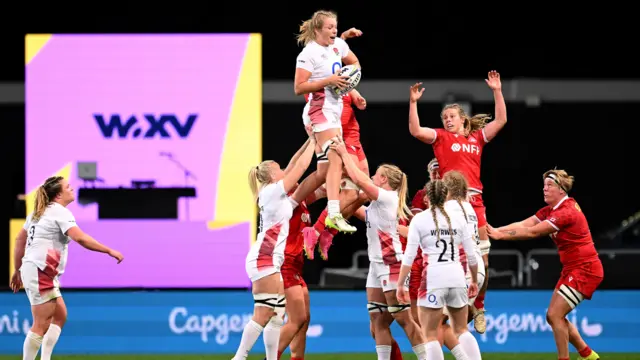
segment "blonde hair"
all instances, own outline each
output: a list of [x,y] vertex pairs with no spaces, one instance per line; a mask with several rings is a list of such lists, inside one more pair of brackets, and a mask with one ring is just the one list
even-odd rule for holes
[[441,118],[443,117],[446,110],[451,109],[455,109],[458,111],[460,118],[462,118],[464,122],[465,136],[467,136],[475,131],[479,130],[484,128],[489,120],[491,120],[491,116],[487,114],[477,114],[471,117],[469,116],[459,104],[456,103],[445,106],[441,112]]
[[408,188],[407,175],[400,170],[397,166],[389,164],[381,164],[379,167],[387,178],[388,183],[391,189],[398,192],[399,200],[397,211],[397,215],[399,219],[408,220],[411,212],[407,205],[407,198]]
[[464,175],[460,172],[456,170],[447,172],[443,178],[443,181],[447,189],[449,195],[451,199],[456,200],[459,205],[462,209],[465,218],[468,222],[467,212],[462,204],[462,201],[466,201],[467,197],[468,189],[468,184]]
[[275,162],[272,160],[265,160],[258,165],[250,169],[248,178],[249,180],[249,185],[255,202],[258,200],[259,193],[262,188],[266,185],[272,182],[271,165]]
[[314,13],[311,18],[305,21],[300,25],[299,32],[297,36],[297,41],[299,45],[301,44],[306,46],[309,42],[314,41],[316,37],[315,30],[320,30],[324,25],[324,18],[333,18],[337,19],[337,15],[334,11],[320,10]]
[[440,240],[440,232],[439,225],[437,220],[436,209],[440,210],[446,219],[449,229],[450,236],[453,242],[453,232],[450,218],[445,210],[444,205],[449,191],[442,180],[434,180],[427,183],[426,188],[427,195],[429,199],[430,208],[436,228],[436,234],[438,243]]
[[574,182],[574,177],[569,175],[565,170],[557,169],[546,171],[543,176],[543,181],[548,177],[552,179],[565,193],[569,193],[572,189]]
[[61,180],[65,179],[61,176],[54,176],[46,179],[44,183],[38,188],[35,198],[34,205],[34,210],[32,218],[33,222],[39,220],[44,213],[47,207],[53,200],[62,190]]

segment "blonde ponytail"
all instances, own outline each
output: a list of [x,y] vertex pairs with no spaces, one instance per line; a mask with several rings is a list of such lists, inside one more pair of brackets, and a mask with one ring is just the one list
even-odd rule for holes
[[43,185],[40,186],[37,191],[34,203],[34,210],[32,220],[36,221],[39,220],[44,213],[47,207],[58,194],[62,191],[62,187],[60,183],[63,177],[59,176],[55,176],[47,178]]
[[250,169],[248,178],[250,187],[254,200],[254,201],[258,201],[259,193],[263,186],[268,185],[272,181],[270,165],[274,162],[271,160],[267,160],[262,162],[258,165]]
[[36,222],[41,217],[46,209],[47,205],[49,204],[49,200],[43,185],[38,188],[36,195],[34,205],[34,211],[32,219]]
[[305,46],[315,38],[315,34],[311,28],[311,20],[306,20],[301,24],[299,29],[299,33],[297,36],[297,41],[298,45],[303,45]]
[[406,174],[402,173],[400,186],[398,190],[399,201],[397,210],[398,218],[405,220],[408,220],[411,212],[407,205],[408,182]]

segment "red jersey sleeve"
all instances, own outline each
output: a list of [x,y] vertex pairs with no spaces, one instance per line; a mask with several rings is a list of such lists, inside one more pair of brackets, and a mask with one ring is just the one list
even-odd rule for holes
[[550,212],[550,210],[549,206],[545,206],[536,212],[535,217],[540,221],[538,222],[542,222],[546,220]]
[[417,210],[425,210],[429,207],[427,206],[429,205],[425,204],[424,198],[426,194],[426,192],[424,189],[420,189],[415,195],[411,203],[411,209],[412,211]]
[[577,209],[573,207],[564,207],[553,212],[547,220],[557,229],[555,230],[560,230],[567,227],[572,224],[577,223],[578,213]]
[[469,138],[473,137],[476,139],[479,146],[482,147],[488,143],[486,136],[484,132],[484,129],[480,129],[475,131],[470,134]]
[[447,135],[448,131],[442,128],[436,128],[438,129],[434,129],[436,133],[436,137],[432,143],[431,144],[431,145],[435,145],[440,142],[441,142],[443,138]]

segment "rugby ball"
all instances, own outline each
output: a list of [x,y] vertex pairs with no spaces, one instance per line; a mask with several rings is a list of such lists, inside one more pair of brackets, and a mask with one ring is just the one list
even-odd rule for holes
[[340,70],[339,75],[346,75],[350,77],[347,79],[348,85],[345,89],[340,89],[334,86],[334,90],[337,95],[343,96],[352,90],[356,88],[359,83],[361,79],[361,69],[356,66],[352,65],[346,65]]

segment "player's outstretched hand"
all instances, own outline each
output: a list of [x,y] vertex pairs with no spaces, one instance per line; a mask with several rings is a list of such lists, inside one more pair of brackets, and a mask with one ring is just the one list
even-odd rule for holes
[[495,91],[497,90],[501,90],[501,84],[500,75],[497,71],[493,70],[488,73],[488,78],[486,79],[485,80],[487,84],[491,89]]
[[110,256],[116,259],[118,264],[122,262],[124,258],[124,256],[118,251],[111,249],[108,254]]
[[363,35],[362,31],[354,27],[352,27],[341,34],[341,38],[344,40],[355,37],[359,37]]
[[419,82],[410,87],[410,101],[412,102],[416,102],[422,97],[423,93],[425,90],[425,88],[421,88],[422,84],[423,83]]

